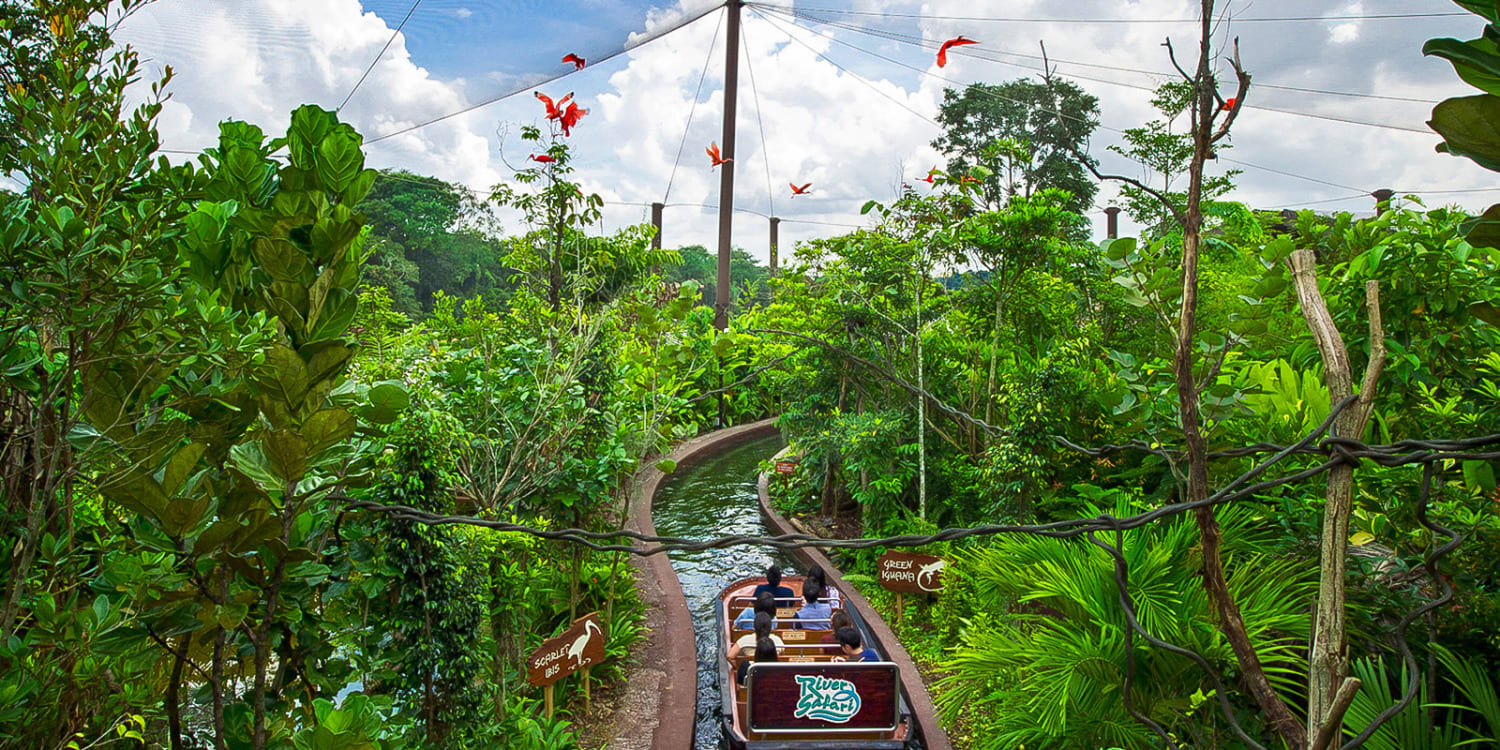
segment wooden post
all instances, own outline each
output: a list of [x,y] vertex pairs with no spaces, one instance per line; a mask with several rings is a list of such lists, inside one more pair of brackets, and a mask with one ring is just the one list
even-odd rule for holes
[[895,606],[896,616],[896,620],[898,628],[903,619],[904,601],[904,594],[900,593],[897,593]]
[[715,325],[718,330],[726,330],[730,292],[730,258],[732,231],[735,141],[737,98],[737,78],[740,37],[740,23],[742,0],[730,0],[726,3],[727,23],[723,120],[721,137],[722,147],[721,155],[725,161],[720,167],[721,171],[719,214],[717,280],[715,300]]
[[544,694],[545,714],[546,718],[550,720],[553,716],[554,710],[554,684],[549,684],[544,687]]
[[769,235],[769,275],[773,277],[777,276],[778,262],[778,240],[780,219],[772,216],[769,220],[770,224]]
[[581,670],[583,683],[583,690],[585,706],[585,713],[589,712],[591,707],[590,692],[590,667],[586,667]]
[[662,246],[662,229],[664,204],[660,202],[654,202],[651,204],[652,216],[652,223],[655,229],[655,233],[652,240],[652,248],[655,250],[660,250]]

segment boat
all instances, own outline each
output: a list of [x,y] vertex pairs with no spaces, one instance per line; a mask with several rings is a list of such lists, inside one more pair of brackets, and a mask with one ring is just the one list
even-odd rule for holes
[[798,594],[794,599],[778,599],[777,628],[773,631],[785,645],[776,662],[750,664],[743,687],[734,678],[741,658],[737,642],[750,631],[734,628],[735,617],[753,602],[754,587],[767,582],[764,577],[749,577],[732,583],[721,591],[715,607],[718,648],[717,669],[721,700],[720,713],[725,745],[731,750],[905,750],[920,747],[914,736],[912,719],[901,689],[897,665],[889,661],[855,608],[846,609],[865,646],[874,649],[880,661],[845,662],[839,644],[826,642],[831,631],[796,629],[795,614],[800,607],[803,578],[787,576],[780,582]]

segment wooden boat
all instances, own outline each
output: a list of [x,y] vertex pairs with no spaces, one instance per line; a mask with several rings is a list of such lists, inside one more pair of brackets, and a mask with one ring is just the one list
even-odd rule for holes
[[743,687],[734,679],[740,658],[737,641],[754,632],[734,628],[735,617],[753,602],[751,595],[757,585],[766,583],[765,577],[751,577],[730,584],[720,594],[715,610],[719,649],[718,667],[723,735],[729,750],[908,750],[917,746],[895,663],[888,662],[855,609],[846,610],[866,647],[875,649],[881,662],[845,662],[839,645],[831,640],[831,631],[798,629],[794,618],[801,605],[802,577],[783,577],[782,584],[797,593],[796,599],[778,599],[777,628],[773,631],[786,645],[775,663],[750,663]]

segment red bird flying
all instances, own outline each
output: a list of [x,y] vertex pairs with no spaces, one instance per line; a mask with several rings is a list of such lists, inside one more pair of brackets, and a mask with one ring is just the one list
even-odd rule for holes
[[716,142],[711,142],[711,146],[704,150],[711,159],[711,168],[716,167],[728,162],[732,161],[732,158],[722,158],[720,150]]
[[585,59],[573,53],[569,53],[562,58],[562,62],[568,63],[570,62],[574,64],[576,70],[582,69],[586,63]]
[[589,112],[588,110],[580,108],[576,102],[570,102],[559,118],[564,136],[570,136],[571,129],[576,126],[581,117]]
[[545,154],[539,155],[534,154],[529,157],[530,159],[539,163],[552,163],[556,161],[555,158]]
[[546,109],[546,118],[550,120],[560,119],[563,115],[565,108],[573,95],[571,92],[555,103],[550,97],[540,92],[534,92],[535,97],[545,105]]
[[965,45],[977,44],[977,41],[968,39],[961,35],[955,38],[951,39],[944,42],[937,53],[936,59],[938,67],[945,67],[947,62],[947,52],[950,48]]
[[792,191],[792,196],[804,195],[808,194],[811,183],[807,183],[799,187],[794,183],[789,183]]

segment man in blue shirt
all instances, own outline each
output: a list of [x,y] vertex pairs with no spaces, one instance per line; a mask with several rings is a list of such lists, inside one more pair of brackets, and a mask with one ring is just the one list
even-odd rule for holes
[[[835,634],[844,655],[843,660],[851,662],[878,662],[880,658],[876,651],[870,648],[862,648],[862,638],[858,630],[853,627],[844,627],[837,630]],[[839,661],[839,656],[834,658]]]
[[773,564],[766,571],[767,584],[759,584],[753,591],[752,596],[757,596],[764,591],[772,592],[773,597],[779,600],[784,599],[794,599],[796,595],[791,588],[781,585],[782,572],[779,566]]
[[797,612],[795,627],[806,630],[826,630],[830,628],[829,619],[832,615],[831,608],[827,603],[821,601],[822,589],[815,581],[809,580],[804,582],[804,598],[807,604]]

